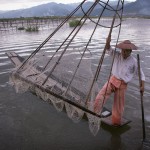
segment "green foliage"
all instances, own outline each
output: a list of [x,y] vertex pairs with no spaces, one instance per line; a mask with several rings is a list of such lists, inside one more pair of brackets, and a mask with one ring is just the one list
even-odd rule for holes
[[30,27],[32,26],[26,28],[27,33],[28,32],[34,32],[39,30],[39,27],[35,26],[36,27]]
[[24,30],[26,28],[22,27],[18,27],[18,30]]
[[75,20],[70,21],[69,24],[70,27],[75,27],[81,25],[81,22],[80,21],[75,19]]

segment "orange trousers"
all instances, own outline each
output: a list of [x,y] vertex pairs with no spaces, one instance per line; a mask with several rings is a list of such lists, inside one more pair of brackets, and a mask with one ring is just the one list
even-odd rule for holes
[[94,110],[96,113],[100,113],[102,109],[103,105],[109,97],[111,94],[112,93],[114,92],[114,102],[112,108],[112,124],[120,125],[121,123],[122,116],[124,111],[125,94],[127,87],[127,83],[126,83],[122,80],[117,79],[115,76],[111,76],[110,80],[109,81],[108,83],[107,81],[96,97],[95,101],[94,102]]

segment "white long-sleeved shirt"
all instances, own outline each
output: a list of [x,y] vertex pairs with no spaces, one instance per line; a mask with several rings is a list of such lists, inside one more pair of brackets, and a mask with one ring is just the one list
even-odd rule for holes
[[[113,56],[115,52],[115,56],[112,70],[112,75],[113,75],[117,78],[121,80],[124,80],[125,84],[126,83],[130,82],[133,78],[134,77],[138,75],[138,67],[136,58],[135,58],[132,56],[131,55],[125,59],[123,58],[121,53],[120,52],[116,52],[111,48],[107,50],[108,54],[111,56]],[[142,82],[143,81],[145,81],[145,76],[142,70],[143,69],[140,69],[141,75]]]

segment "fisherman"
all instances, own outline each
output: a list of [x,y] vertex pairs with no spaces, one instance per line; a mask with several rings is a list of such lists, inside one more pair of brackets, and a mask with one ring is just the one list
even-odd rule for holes
[[[94,110],[96,113],[100,113],[103,106],[108,98],[109,98],[110,94],[114,92],[114,101],[112,109],[112,114],[111,121],[112,119],[112,124],[118,126],[116,125],[121,125],[122,118],[124,110],[125,97],[125,93],[127,88],[127,84],[131,81],[134,76],[138,75],[138,67],[136,58],[135,58],[132,56],[131,55],[132,50],[137,50],[137,47],[132,43],[128,40],[126,40],[120,43],[116,46],[117,48],[121,49],[121,52],[116,51],[110,46],[111,38],[112,37],[108,37],[106,43],[106,50],[109,55],[113,57],[114,55],[114,61],[112,69],[112,74],[109,80],[105,84],[96,97],[95,101],[94,102]],[[141,84],[140,91],[143,95],[144,91],[144,86],[145,76],[142,70],[143,69],[140,70],[142,82]]]

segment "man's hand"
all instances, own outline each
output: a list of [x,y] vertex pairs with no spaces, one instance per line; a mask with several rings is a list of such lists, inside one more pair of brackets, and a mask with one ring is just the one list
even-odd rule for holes
[[144,91],[144,81],[141,81],[140,91],[143,97]]

